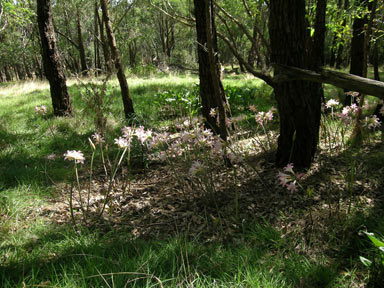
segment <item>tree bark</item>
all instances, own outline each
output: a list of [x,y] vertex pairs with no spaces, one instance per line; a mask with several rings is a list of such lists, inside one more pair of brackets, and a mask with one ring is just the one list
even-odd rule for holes
[[[212,0],[194,0],[194,7],[196,22],[196,27],[198,47],[199,74],[200,84],[200,95],[202,102],[202,112],[205,119],[207,128],[212,129],[214,133],[219,134],[223,140],[227,140],[226,117],[226,111],[223,103],[227,103],[223,87],[220,77],[217,42],[217,38],[214,18],[213,5]],[[217,109],[219,120],[217,124],[216,117],[211,117],[210,113],[211,109]]]
[[[294,163],[295,167],[302,168],[306,168],[310,166],[317,148],[319,127],[318,121],[321,105],[321,100],[318,94],[312,91],[310,83],[306,81],[291,81],[287,82],[274,84],[274,91],[278,106],[280,118],[280,135],[278,141],[278,148],[276,158],[277,165],[283,166],[289,163]],[[269,26],[271,45],[271,60],[274,63],[308,69],[308,52],[305,47],[307,34],[307,29],[305,17],[305,0],[270,0],[270,17]],[[277,77],[285,72],[276,67],[274,72]]]
[[94,67],[99,70],[101,70],[102,69],[100,57],[99,44],[98,39],[99,33],[98,14],[98,5],[97,0],[95,0],[94,7],[94,50]]
[[112,71],[112,61],[109,46],[109,44],[105,36],[104,29],[104,18],[100,19],[99,13],[98,12],[96,16],[97,16],[100,29],[100,36],[102,44],[103,52],[104,56],[105,68],[108,73],[111,73]]
[[55,116],[67,116],[72,113],[70,97],[67,90],[66,79],[61,66],[58,53],[56,46],[56,40],[53,26],[51,5],[50,0],[37,0],[37,17],[42,47],[42,55],[44,70],[46,76],[49,82],[54,113]]
[[108,38],[113,60],[117,71],[117,77],[120,85],[125,117],[127,119],[131,119],[134,113],[134,110],[132,100],[131,101],[128,85],[118,51],[109,15],[107,3],[107,0],[101,0],[101,6],[103,14],[103,17],[105,24]]
[[76,16],[77,31],[78,37],[78,45],[80,57],[81,67],[82,73],[86,73],[88,70],[87,64],[85,51],[83,39],[82,34],[82,30],[81,23],[79,7],[78,9],[77,7]]
[[[345,42],[345,39],[341,38],[343,39],[340,39],[340,42],[337,49],[337,53],[335,62],[336,66],[336,69],[341,69],[341,66],[343,62],[343,54]],[[349,0],[344,0],[344,13],[346,14],[348,13],[349,5]],[[342,23],[342,27],[345,27],[347,23],[347,21],[344,17],[344,19]],[[343,16],[345,17],[347,16]]]

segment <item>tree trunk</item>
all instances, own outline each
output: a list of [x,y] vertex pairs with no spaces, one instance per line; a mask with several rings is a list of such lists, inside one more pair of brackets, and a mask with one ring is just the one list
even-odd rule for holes
[[[377,0],[374,0],[368,4],[368,8],[370,12],[370,16],[369,21],[367,16],[364,17],[365,22],[363,27],[363,31],[361,33],[363,36],[363,46],[362,73],[362,77],[367,77],[368,59],[369,49],[372,31],[373,24],[376,14]],[[359,108],[357,111],[355,118],[355,123],[351,138],[352,140],[352,144],[359,144],[363,141],[362,134],[362,129],[361,125],[360,120],[362,116],[362,107],[364,104],[365,99],[365,95],[363,93],[360,97]],[[368,23],[367,27],[365,29],[365,23]],[[351,64],[351,70],[352,68],[352,62]]]
[[77,8],[76,22],[77,26],[78,41],[78,45],[80,57],[81,67],[82,73],[86,73],[88,70],[86,59],[86,57],[82,33],[80,14],[79,8]]
[[[213,4],[211,0],[194,0],[194,7],[196,22],[196,27],[198,47],[199,76],[200,82],[200,95],[202,102],[202,110],[206,123],[207,128],[212,129],[214,133],[219,134],[224,141],[227,137],[226,120],[226,112],[223,103],[226,103],[225,93],[220,79],[220,75],[217,48],[217,40],[213,8]],[[218,111],[219,122],[216,121],[216,117],[212,117],[210,114],[211,109],[219,110]]]
[[[336,52],[337,36],[337,32],[335,32],[333,37],[331,49],[330,54],[329,66],[333,68],[335,66],[336,56]],[[337,20],[340,16],[340,11],[342,7],[342,0],[338,0],[337,5],[338,11],[337,16]]]
[[[95,4],[94,11],[94,52],[94,67],[99,70],[101,70],[102,69],[100,55],[98,38],[99,34],[98,15],[98,5],[97,0],[96,0],[94,4]],[[97,75],[99,72],[98,70]]]
[[6,77],[6,81],[9,82],[10,82],[14,79],[13,78],[9,70],[9,65],[5,65],[4,68],[4,72]]
[[374,44],[373,51],[373,55],[372,59],[374,70],[374,78],[375,80],[380,81],[379,69],[379,65],[378,48],[378,43],[379,39],[376,39],[375,43]]
[[[282,167],[288,163],[294,163],[295,167],[302,168],[306,168],[310,166],[317,148],[319,127],[318,122],[321,105],[321,100],[317,93],[312,92],[310,83],[306,81],[291,81],[283,83],[275,84],[274,89],[275,96],[277,101],[280,118],[280,135],[278,141],[278,149],[276,157],[276,164]],[[305,47],[307,31],[305,16],[305,0],[270,0],[270,17],[269,26],[271,46],[271,61],[274,63],[308,69],[308,52]],[[276,76],[283,73],[277,66],[274,72]]]
[[[343,52],[345,43],[345,39],[341,39],[341,43],[340,41],[337,51],[336,62],[336,69],[341,69],[341,66],[343,62]],[[348,13],[349,4],[349,0],[344,0],[344,13]],[[347,23],[346,19],[344,19],[342,25],[344,27],[345,27]],[[345,15],[344,17],[346,17]]]
[[42,47],[42,55],[44,70],[46,76],[49,82],[54,113],[57,116],[63,116],[70,115],[72,111],[71,106],[70,97],[67,90],[66,79],[61,67],[57,50],[52,18],[52,13],[50,0],[37,0],[37,17]]
[[104,18],[100,19],[99,14],[98,12],[97,15],[97,16],[100,29],[100,36],[102,44],[103,52],[104,56],[105,68],[108,73],[111,73],[112,71],[112,63],[110,51],[109,46],[109,44],[105,36],[104,31]]
[[128,85],[123,69],[122,63],[121,62],[119,53],[117,49],[116,43],[112,27],[109,16],[108,8],[107,4],[107,0],[101,0],[101,6],[103,14],[103,18],[105,23],[107,34],[112,55],[113,60],[115,64],[117,71],[117,77],[119,81],[124,109],[124,112],[126,119],[131,119],[134,113],[133,103],[130,97]]
[[43,80],[44,76],[43,69],[40,61],[37,55],[35,53],[34,57],[35,63],[35,73],[37,74],[36,77],[37,77],[41,80]]

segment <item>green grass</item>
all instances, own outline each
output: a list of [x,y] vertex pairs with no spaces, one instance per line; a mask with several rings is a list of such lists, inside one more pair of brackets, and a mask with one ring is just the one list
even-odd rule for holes
[[[340,220],[329,234],[328,248],[312,249],[320,242],[305,243],[302,236],[294,233],[287,234],[276,222],[253,222],[245,223],[236,229],[236,237],[227,241],[216,241],[206,242],[198,237],[192,238],[186,232],[155,239],[131,239],[130,228],[97,227],[83,228],[75,231],[69,224],[58,225],[52,224],[41,209],[57,196],[61,189],[72,177],[72,164],[62,159],[65,150],[80,150],[89,155],[91,151],[87,140],[95,130],[94,115],[81,96],[85,96],[84,86],[73,80],[68,82],[74,110],[74,118],[52,118],[49,89],[47,82],[0,83],[0,287],[125,287],[159,287],[158,278],[164,287],[351,287],[357,283],[364,283],[368,270],[358,262],[358,255],[372,255],[373,251],[368,240],[358,236],[357,232],[365,227],[371,232],[384,233],[383,216],[373,208],[364,210],[366,214],[356,210],[348,217]],[[169,90],[176,94],[182,91],[196,91],[197,76],[172,76],[158,78],[130,79],[129,84],[134,104],[138,115],[137,124],[156,129],[172,122],[175,118],[168,119],[162,114],[162,106],[153,104],[154,96]],[[248,108],[249,104],[255,104],[260,111],[267,111],[274,103],[272,90],[257,80],[242,75],[224,79],[224,85],[230,93],[235,115],[246,113],[251,118]],[[105,106],[109,143],[118,136],[124,123],[122,107],[117,80],[111,80],[107,85]],[[380,169],[383,162],[382,152],[372,155],[372,169]],[[49,112],[46,117],[36,114],[33,108],[38,105],[47,105]],[[339,91],[326,87],[327,97],[337,98]],[[59,159],[53,162],[47,160],[46,156],[54,152]],[[348,236],[339,241],[339,232]],[[85,164],[80,173],[86,173],[88,168]],[[111,156],[116,148],[110,147]],[[249,121],[247,125],[251,126],[255,122]]]

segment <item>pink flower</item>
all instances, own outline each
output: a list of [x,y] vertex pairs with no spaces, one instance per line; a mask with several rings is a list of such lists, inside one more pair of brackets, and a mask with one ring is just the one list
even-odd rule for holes
[[209,115],[213,118],[215,118],[217,114],[216,109],[217,108],[211,108],[210,111]]
[[126,138],[120,137],[118,139],[114,139],[115,144],[121,149],[125,149],[126,148],[130,145],[130,140],[129,142]]
[[290,176],[284,173],[280,172],[279,172],[278,176],[280,183],[280,185],[284,187],[288,184],[290,180]]
[[46,159],[51,161],[55,160],[57,156],[55,156],[57,155],[53,153],[48,155],[47,154]]
[[373,129],[377,128],[381,126],[381,123],[379,119],[376,115],[371,116],[373,117],[368,117],[368,116],[365,118],[363,126],[368,127],[368,129]]
[[293,163],[291,163],[287,164],[283,169],[286,173],[287,172],[294,174],[293,167],[294,167]]
[[382,106],[379,112],[383,117],[384,115],[384,106]]
[[100,135],[102,134],[96,133],[95,133],[91,136],[95,143],[98,144],[105,142],[104,138]]
[[85,158],[84,157],[82,152],[73,150],[68,150],[64,155],[64,159],[67,160],[72,160],[76,162],[74,163],[84,163]]
[[122,132],[123,137],[128,138],[126,139],[132,138],[132,137],[134,133],[134,129],[131,127],[124,126],[121,130]]
[[331,99],[328,101],[327,100],[326,106],[325,104],[326,108],[331,108],[339,105],[339,102],[337,100]]
[[287,186],[287,190],[291,191],[292,192],[296,192],[297,190],[296,181],[292,181],[294,182],[290,182]]
[[198,161],[194,161],[192,164],[191,168],[189,169],[189,173],[191,176],[195,176],[203,171],[205,167]]
[[263,125],[264,118],[265,112],[258,112],[255,116],[255,118],[256,122],[260,125]]
[[142,144],[152,136],[152,131],[150,130],[145,131],[144,127],[142,126],[140,126],[140,127],[136,129],[135,134],[141,143]]
[[272,121],[273,119],[273,111],[271,108],[265,115],[265,120],[268,121]]
[[39,105],[41,106],[36,106],[35,108],[35,112],[43,115],[46,115],[47,111],[47,107],[44,105]]
[[254,106],[256,105],[250,105],[249,108],[250,111],[256,113],[257,111],[256,107]]

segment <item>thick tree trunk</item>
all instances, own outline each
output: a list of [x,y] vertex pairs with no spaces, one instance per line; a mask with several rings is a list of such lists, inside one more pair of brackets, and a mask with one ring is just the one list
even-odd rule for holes
[[37,17],[42,47],[42,55],[44,70],[46,76],[49,82],[54,113],[57,116],[66,116],[71,114],[71,106],[70,97],[67,90],[66,79],[61,67],[57,50],[52,18],[52,14],[51,5],[49,0],[37,0]]
[[[274,91],[278,106],[280,118],[280,135],[278,141],[278,149],[276,157],[276,161],[278,165],[285,165],[290,162],[299,168],[306,168],[310,166],[317,148],[319,127],[318,122],[321,105],[321,100],[318,94],[312,91],[310,83],[306,81],[291,81],[274,85]],[[270,0],[270,17],[269,26],[271,45],[271,61],[274,63],[308,69],[308,52],[305,47],[307,31],[305,16],[305,0]],[[284,72],[277,67],[274,72],[276,76]]]
[[[196,22],[196,27],[198,47],[199,74],[200,84],[200,95],[202,102],[202,112],[206,122],[206,126],[214,131],[214,133],[219,134],[224,141],[227,137],[226,120],[226,112],[223,103],[226,103],[225,93],[220,79],[220,75],[217,48],[217,40],[213,8],[213,4],[211,0],[194,0],[194,7]],[[217,124],[216,117],[211,117],[210,113],[211,109],[217,109],[219,120]]]
[[80,12],[78,7],[77,9],[76,21],[77,27],[78,41],[78,45],[80,57],[81,67],[82,73],[86,73],[88,70],[86,59],[86,57],[84,45],[82,34],[82,29],[81,25]]
[[103,17],[105,24],[108,38],[113,60],[115,64],[117,71],[117,76],[120,86],[121,90],[121,94],[124,108],[124,113],[127,120],[133,117],[134,111],[132,100],[131,100],[127,81],[124,73],[122,64],[120,58],[119,52],[118,52],[114,35],[108,12],[107,0],[101,0],[101,6],[103,14]]

